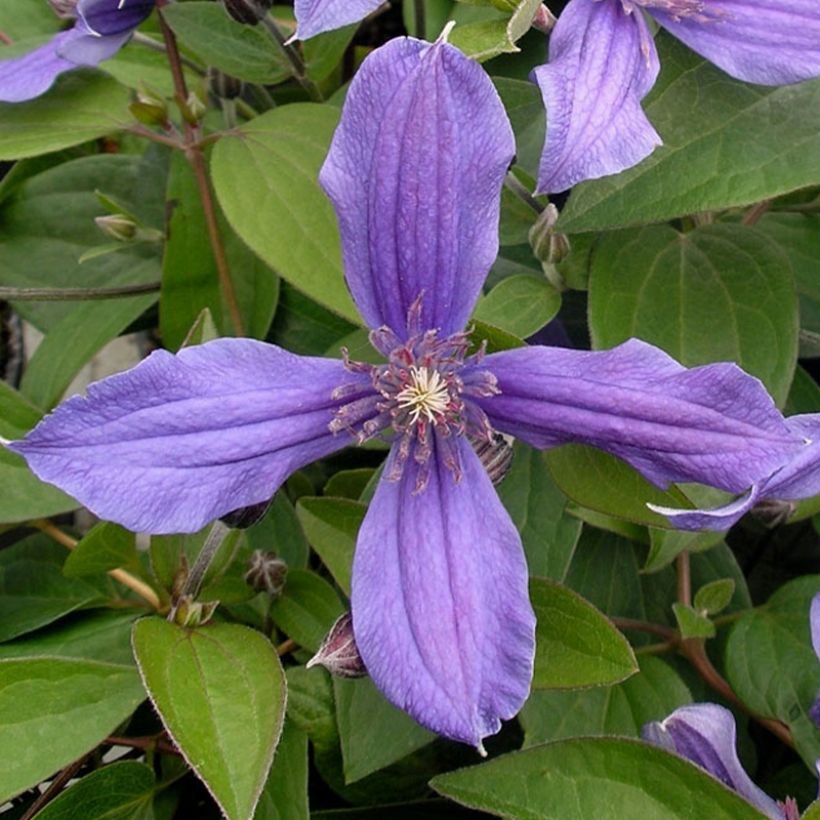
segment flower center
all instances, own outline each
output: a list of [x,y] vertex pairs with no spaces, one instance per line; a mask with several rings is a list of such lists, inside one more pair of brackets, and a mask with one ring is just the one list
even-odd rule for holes
[[451,397],[449,387],[438,371],[425,367],[411,367],[409,372],[410,383],[395,396],[396,403],[399,408],[409,410],[411,423],[416,424],[423,414],[429,422],[435,423],[437,416],[441,416],[451,407]]

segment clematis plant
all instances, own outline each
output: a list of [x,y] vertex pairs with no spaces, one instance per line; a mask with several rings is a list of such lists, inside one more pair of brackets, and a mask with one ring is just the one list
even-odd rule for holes
[[276,346],[248,339],[221,339],[173,354],[158,350],[133,370],[105,379],[58,407],[24,439],[10,444],[40,477],[68,491],[101,517],[152,533],[194,531],[230,510],[267,500],[294,470],[351,444],[382,436],[392,441],[384,471],[359,533],[353,567],[351,606],[355,641],[371,678],[389,700],[441,735],[476,745],[518,711],[528,694],[533,665],[535,621],[527,593],[527,568],[519,535],[472,446],[500,431],[541,449],[574,441],[593,445],[623,458],[660,487],[675,481],[703,482],[736,493],[759,486],[805,448],[804,440],[787,426],[760,382],[728,362],[687,370],[660,350],[635,339],[604,353],[531,346],[489,354],[464,330],[498,247],[500,188],[515,149],[511,128],[495,88],[481,68],[448,44],[396,38],[367,59],[353,81],[320,180],[335,206],[340,227],[347,282],[384,364],[296,356]]
[[20,57],[0,61],[0,102],[20,102],[34,98],[46,92],[60,74],[84,66],[95,66],[114,55],[128,40],[136,28],[148,17],[155,5],[154,0],[79,0],[71,5],[77,20],[72,28],[58,33],[42,46]]
[[779,0],[765,5],[755,0],[571,0],[563,10],[550,37],[548,63],[535,69],[532,75],[540,87],[547,113],[547,134],[540,165],[538,185],[541,192],[562,191],[581,181],[616,173],[639,163],[662,142],[639,105],[656,81],[660,66],[648,17],[702,56],[739,80],[766,85],[789,84],[820,75],[820,5],[814,0]]

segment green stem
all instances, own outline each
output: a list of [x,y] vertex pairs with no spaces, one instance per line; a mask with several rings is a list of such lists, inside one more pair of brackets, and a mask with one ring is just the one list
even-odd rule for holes
[[540,215],[544,211],[544,207],[537,201],[533,195],[517,178],[510,170],[506,176],[504,182],[505,187],[518,198],[532,209],[535,213]]
[[9,301],[86,301],[125,298],[159,291],[160,283],[148,283],[148,284],[106,288],[28,288],[0,287],[0,300]]

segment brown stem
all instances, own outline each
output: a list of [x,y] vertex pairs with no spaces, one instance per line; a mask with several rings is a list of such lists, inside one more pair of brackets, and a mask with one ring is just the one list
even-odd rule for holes
[[4,32],[0,30],[0,43],[7,45],[13,45],[14,40]]
[[503,183],[507,189],[532,209],[535,213],[540,215],[544,211],[544,207],[535,198],[528,188],[522,184],[512,172],[508,172]]
[[[155,609],[160,610],[161,602],[156,592],[150,586],[126,571],[121,569],[115,569],[108,572],[110,576],[139,595]],[[70,550],[75,549],[79,542],[45,519],[30,521],[31,525],[39,529],[60,544]]]
[[87,755],[85,755],[60,771],[44,792],[38,797],[21,818],[21,820],[30,820],[38,814],[43,807],[56,797],[63,788],[74,776],[81,767],[86,759]]
[[186,150],[186,145],[177,139],[155,132],[148,128],[138,125],[133,125],[127,129],[130,133],[148,140],[171,147],[178,150]]
[[609,618],[619,629],[623,630],[628,629],[656,635],[664,639],[668,642],[675,642],[677,638],[677,633],[675,629],[658,624],[629,618],[617,617],[618,616]]
[[185,138],[185,154],[194,172],[205,218],[206,224],[222,290],[235,333],[239,336],[245,336],[245,331],[232,278],[219,227],[216,208],[208,177],[204,155],[197,134],[197,130],[185,116],[188,110],[188,92],[179,51],[174,34],[165,21],[161,11],[167,4],[167,0],[157,0],[157,6],[160,10],[159,18],[175,89],[175,97],[182,113]]
[[691,574],[690,557],[688,551],[685,550],[678,555],[676,563],[677,577],[677,594],[678,602],[687,606],[691,606],[692,597],[691,594]]
[[0,300],[9,301],[82,301],[101,300],[130,297],[155,292],[160,289],[160,283],[148,283],[148,284],[108,288],[26,288],[0,287]]
[[747,211],[742,220],[742,223],[747,226],[754,226],[769,209],[771,205],[771,200],[764,200],[755,204]]
[[281,657],[293,651],[299,647],[296,642],[291,639],[287,639],[281,644],[276,648],[277,655]]
[[749,715],[757,722],[767,729],[785,744],[794,749],[794,743],[790,729],[785,723],[758,715],[748,708],[714,666],[706,653],[702,639],[687,639],[682,641],[680,647],[682,653],[708,685],[725,699]]

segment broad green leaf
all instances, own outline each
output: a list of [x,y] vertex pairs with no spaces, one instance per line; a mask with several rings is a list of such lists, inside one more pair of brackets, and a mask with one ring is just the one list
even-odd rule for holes
[[[14,41],[30,36],[54,33],[59,29],[59,20],[48,5],[35,0],[18,0],[12,4],[4,4],[0,27],[5,34]],[[2,49],[0,49],[0,59],[5,59]]]
[[[80,263],[79,259],[88,250],[107,242],[93,220],[108,213],[95,192],[100,191],[135,213],[147,228],[161,229],[163,225],[163,201],[158,200],[156,187],[164,192],[165,156],[149,150],[144,156],[102,154],[74,159],[31,175],[15,186],[0,205],[0,285],[17,287],[97,288],[147,284],[160,279],[159,246],[151,244],[123,245],[122,251]],[[123,318],[123,304],[135,303],[137,316],[149,297],[140,296],[131,298],[80,303],[67,301],[28,301],[15,303],[15,310],[45,333],[59,322],[80,311],[87,311],[84,325],[74,325],[75,335],[67,347],[90,348],[85,336],[98,336],[97,325],[105,326],[110,314]],[[62,352],[64,368],[78,359],[72,352]],[[117,334],[114,326],[108,324],[108,334]]]
[[535,666],[533,685],[534,689],[556,689],[579,688],[618,683],[636,672],[638,668],[633,651],[624,637],[603,614],[573,591],[544,579],[531,579],[530,596],[537,620]]
[[519,337],[500,328],[480,320],[470,320],[470,326],[473,330],[471,339],[474,351],[483,342],[487,341],[487,352],[492,353],[524,346],[525,342]]
[[40,820],[76,820],[79,816],[91,820],[154,820],[152,804],[156,786],[154,774],[150,766],[136,761],[118,761],[95,771],[80,780],[69,789],[63,791],[37,815]]
[[511,16],[502,15],[498,18],[456,26],[450,35],[449,41],[464,52],[468,56],[479,61],[484,61],[504,53],[514,53],[521,50],[515,44],[530,28],[534,15],[540,4],[540,0],[521,0],[516,6]]
[[105,661],[126,666],[133,665],[133,653],[131,647],[131,631],[133,622],[140,611],[95,610],[90,612],[82,612],[20,638],[0,644],[0,659],[17,658],[54,657]]
[[348,499],[324,497],[301,497],[296,507],[297,515],[308,540],[345,593],[349,596],[353,554],[359,529],[367,509],[366,505]]
[[138,674],[132,667],[91,661],[58,658],[0,660],[0,800],[4,801],[39,782],[91,750],[128,717],[145,696]]
[[655,657],[645,655],[640,657],[640,671],[619,685],[579,691],[534,691],[518,716],[525,733],[525,747],[570,737],[597,735],[616,735],[638,737],[641,729],[647,722],[663,719],[677,708],[692,701],[692,696],[682,679],[667,663]]
[[79,144],[119,130],[132,121],[128,106],[130,99],[129,91],[111,78],[96,72],[78,70],[62,75],[51,90],[44,95],[28,102],[18,103],[0,103],[0,160],[11,160],[43,154]]
[[254,815],[254,820],[308,820],[309,815],[308,800],[308,749],[307,736],[289,720],[286,720],[271,770]]
[[652,485],[635,470],[615,457],[594,448],[582,445],[566,445],[546,452],[546,460],[556,482],[563,492],[579,504],[609,515],[622,518],[641,524],[664,528],[671,527],[667,519],[651,511],[646,504],[651,503],[668,507],[685,509],[693,506],[676,486],[665,492]]
[[[102,62],[98,67],[109,74],[121,84],[135,90],[146,90],[165,98],[172,98],[175,92],[173,77],[169,68],[168,59],[164,50],[161,37],[152,37],[157,50],[137,43],[129,43],[112,58]],[[195,89],[200,80],[200,76],[188,66],[184,64],[183,68],[188,86]]]
[[330,628],[343,610],[341,602],[333,587],[319,576],[306,570],[298,570],[289,571],[284,591],[281,596],[275,600],[271,609],[271,616],[278,627],[298,644],[313,652],[317,650]]
[[801,816],[802,820],[820,820],[820,800],[815,800],[812,804],[808,806],[805,812]]
[[9,640],[47,625],[82,607],[86,606],[99,599],[100,593],[96,588],[79,579],[68,579],[61,573],[62,559],[68,554],[66,550],[50,543],[41,536],[31,536],[0,552],[0,642]]
[[346,783],[353,783],[392,764],[434,740],[435,735],[418,725],[410,716],[388,703],[369,678],[350,680],[333,678],[335,697],[337,722],[341,745]]
[[525,274],[518,274],[504,279],[479,301],[473,315],[477,319],[495,326],[522,338],[530,336],[547,324],[557,313],[561,303],[561,296],[544,278]]
[[318,302],[357,324],[361,320],[344,283],[338,230],[332,207],[318,184],[318,174],[340,114],[335,107],[304,103],[287,105],[268,112],[222,138],[212,151],[211,166],[214,185],[224,213],[238,235],[279,274]]
[[719,613],[725,609],[730,603],[735,591],[735,581],[731,578],[717,580],[704,585],[697,590],[693,603],[695,609],[704,611],[711,615]]
[[709,820],[761,820],[764,816],[734,792],[693,764],[673,754],[634,740],[615,738],[583,738],[565,740],[506,755],[486,763],[438,776],[430,784],[436,791],[466,805],[502,816],[543,820],[587,820],[617,816],[618,820],[702,820],[707,806]]
[[589,322],[594,347],[608,349],[634,336],[656,345],[688,367],[719,361],[734,361],[762,380],[780,405],[785,401],[796,365],[798,325],[796,294],[788,256],[759,230],[740,224],[717,224],[681,233],[668,226],[655,226],[609,234],[598,246],[593,258],[589,290]]
[[124,566],[132,569],[140,567],[137,556],[135,534],[115,524],[108,522],[101,522],[92,528],[80,541],[77,546],[68,556],[62,571],[68,577],[80,577],[86,575],[101,574]]
[[216,622],[195,630],[186,630],[159,618],[144,618],[135,625],[133,637],[135,655],[147,690],[169,733],[187,761],[212,794],[228,820],[244,820],[252,816],[265,784],[282,728],[286,696],[285,678],[274,648],[264,636],[246,627]]
[[275,496],[268,512],[261,522],[246,531],[246,537],[249,547],[254,550],[273,551],[293,569],[307,567],[309,552],[309,546],[292,504],[284,491],[280,491]]
[[731,78],[663,31],[656,39],[661,57],[662,72],[644,109],[665,143],[636,167],[611,177],[583,183],[575,188],[558,225],[567,233],[630,226],[698,212],[746,205],[820,182],[820,165],[816,160],[820,146],[820,79],[784,86],[750,85]]
[[492,80],[503,102],[513,128],[516,139],[516,163],[534,178],[537,173],[545,135],[545,122],[544,107],[538,87],[531,82],[495,75]]
[[363,492],[375,474],[375,470],[371,468],[357,468],[349,470],[342,470],[331,476],[323,489],[324,496],[347,498],[355,500],[360,499]]
[[5,381],[0,381],[0,436],[11,440],[21,437],[34,427],[43,415],[42,411]]
[[707,617],[698,612],[691,606],[678,602],[673,602],[672,607],[677,622],[681,637],[685,639],[694,638],[713,638],[716,634],[715,624]]
[[288,669],[287,673],[288,693],[287,716],[300,730],[306,733],[316,748],[326,750],[335,749],[339,743],[332,679],[324,669],[316,667],[309,670],[303,666],[296,666]]
[[734,690],[749,709],[765,717],[775,718],[788,723],[794,737],[796,749],[814,772],[814,761],[820,758],[820,733],[808,714],[820,687],[820,666],[812,647],[809,628],[809,607],[812,598],[820,588],[820,576],[814,575],[796,579],[780,587],[765,605],[743,615],[732,627],[726,648],[726,675]]
[[516,443],[510,472],[497,488],[500,497],[521,535],[531,575],[546,577],[563,582],[582,528],[581,522],[567,513],[567,499],[555,484],[547,468],[543,454],[525,445]]
[[282,52],[262,25],[250,26],[236,22],[217,4],[210,2],[190,2],[164,7],[161,13],[181,42],[208,64],[229,75],[248,82],[269,85],[278,83],[290,77],[291,69]]

